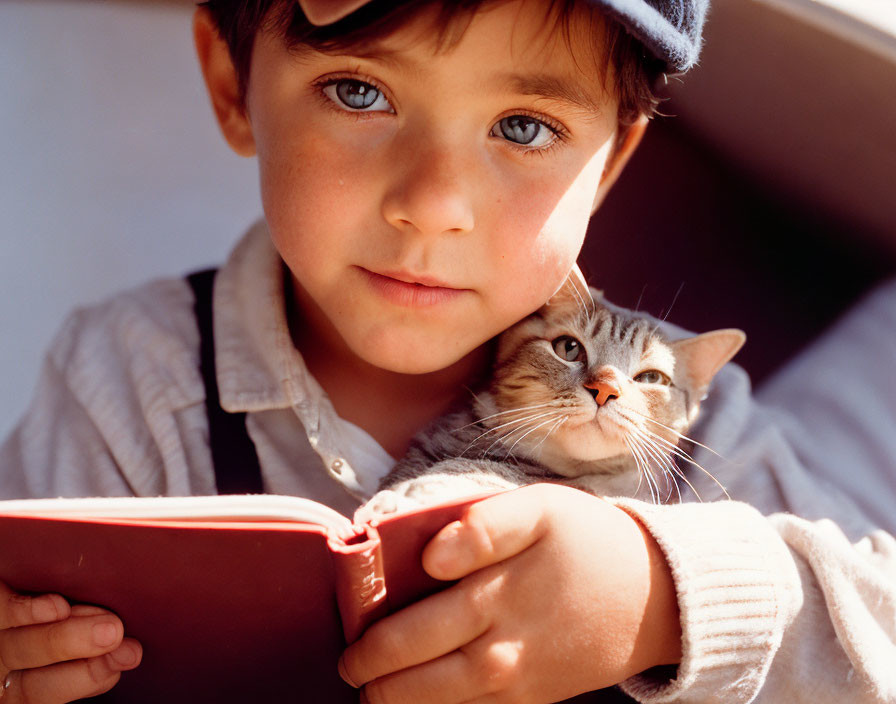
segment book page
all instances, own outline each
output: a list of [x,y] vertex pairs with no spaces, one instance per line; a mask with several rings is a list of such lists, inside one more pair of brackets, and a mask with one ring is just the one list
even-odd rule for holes
[[15,515],[78,519],[114,519],[131,520],[219,522],[293,522],[314,524],[330,528],[342,535],[352,533],[351,521],[340,513],[322,504],[304,498],[278,495],[227,495],[221,496],[178,497],[116,497],[39,499],[0,501],[0,515]]

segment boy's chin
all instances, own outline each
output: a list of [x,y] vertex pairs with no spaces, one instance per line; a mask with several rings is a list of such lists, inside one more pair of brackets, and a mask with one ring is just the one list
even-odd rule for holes
[[485,344],[470,350],[458,350],[446,349],[423,352],[415,351],[406,345],[395,348],[378,349],[369,347],[355,350],[356,354],[367,363],[382,370],[398,374],[411,375],[425,375],[447,371],[453,368],[462,373],[464,371],[471,372],[486,360]]
[[458,364],[461,360],[454,358],[443,359],[433,358],[426,359],[401,357],[396,355],[371,358],[367,355],[365,361],[382,370],[398,374],[411,375],[425,375],[443,371]]

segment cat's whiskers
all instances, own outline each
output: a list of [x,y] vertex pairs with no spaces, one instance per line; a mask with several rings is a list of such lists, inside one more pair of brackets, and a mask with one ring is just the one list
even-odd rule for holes
[[628,436],[625,436],[625,440],[632,452],[633,457],[635,457],[639,472],[646,482],[650,492],[651,498],[656,504],[660,503],[659,496],[659,488],[650,469],[650,463],[642,447]]
[[670,314],[679,296],[683,289],[686,282],[682,281],[678,288],[668,309],[662,317],[662,321],[665,322]]
[[639,412],[631,408],[627,408],[627,410],[650,422],[655,424],[675,435],[680,440],[684,440],[704,449],[722,459],[724,459],[724,457],[710,447],[699,442],[662,423],[647,415]]
[[716,478],[714,475],[703,467],[697,462],[686,452],[682,449],[661,436],[650,433],[656,442],[660,443],[668,447],[670,451],[676,456],[700,470],[702,472],[717,485],[728,499],[731,498],[726,489]]
[[644,482],[644,470],[642,464],[641,456],[628,435],[623,438],[624,442],[629,449],[629,451],[635,462],[638,473],[638,484],[635,490],[635,495],[637,495],[641,488],[641,486]]
[[643,476],[637,455],[634,452],[631,445],[631,442],[628,435],[624,436],[624,440],[630,451],[635,461],[638,472],[638,484],[635,490],[635,495],[637,495],[640,490],[641,486],[643,482]]
[[[577,300],[578,306],[584,315],[584,321],[593,316],[596,310],[595,303],[586,283],[578,276],[570,276],[571,285],[570,289]],[[585,302],[586,298],[591,304],[591,309],[589,310]],[[584,292],[578,290],[580,286],[584,287]]]
[[672,457],[653,441],[646,437],[642,437],[642,442],[653,448],[654,452],[662,458],[661,463],[664,469],[675,483],[676,488],[678,492],[679,501],[681,501],[681,495],[678,483],[675,478],[679,478],[691,489],[698,500],[702,502],[702,498],[697,490],[678,466]]
[[480,418],[458,428],[451,429],[451,432],[455,433],[476,425],[484,421],[490,420],[501,416],[533,410],[546,407],[556,407],[556,401],[550,401],[543,403],[524,407],[514,408],[502,411],[486,416]]
[[[675,477],[681,478],[691,489],[697,498],[702,502],[702,498],[699,493],[676,464],[672,456],[678,456],[695,465],[718,483],[712,475],[700,466],[682,450],[673,443],[645,428],[641,427],[635,419],[628,416],[617,407],[617,412],[626,423],[627,439],[631,439],[642,451],[649,454],[657,463],[662,471],[667,483],[671,481],[667,498],[671,495],[673,485],[681,502],[681,492]],[[630,411],[637,416],[646,417],[629,407],[625,407],[626,412]],[[633,445],[629,444],[630,450]]]
[[636,487],[634,494],[636,497],[639,492],[644,481],[644,472],[639,454],[638,453],[633,445],[633,442],[627,434],[623,439],[629,450],[635,462],[638,473],[638,484]]
[[[662,503],[660,496],[661,490],[659,486],[659,481],[653,470],[653,465],[650,461],[650,456],[646,449],[642,445],[642,450],[646,453],[647,463],[648,475],[652,481],[655,488],[656,496],[656,503]],[[665,472],[662,472],[663,476],[665,476]]]
[[[530,423],[555,414],[556,408],[550,411],[542,413],[535,413],[511,420],[497,426],[492,427],[480,434],[471,441],[462,453],[462,455],[479,443],[482,439],[491,434],[496,433],[496,438],[489,447],[483,451],[482,456],[486,456],[496,444],[500,443],[503,437],[522,428],[526,428]],[[514,425],[519,426],[506,433],[502,433],[502,429]]]
[[[724,486],[716,479],[714,475],[699,464],[685,451],[677,445],[671,442],[665,438],[644,428],[639,428],[639,431],[649,436],[654,443],[666,448],[668,452],[691,464],[702,472],[714,482],[722,491],[727,499],[731,498]],[[693,486],[686,478],[681,469],[676,467],[682,479],[686,481],[688,485],[694,492],[697,497],[702,501],[699,494]]]
[[[504,441],[510,438],[517,433],[525,433],[537,425],[542,425],[553,420],[554,418],[548,417],[547,421],[534,422],[541,419],[535,419],[529,424],[519,426],[502,434],[500,438],[497,439],[500,441]],[[553,415],[555,418],[562,417],[567,417],[571,414],[564,411],[563,407],[558,407],[553,414],[544,414],[542,417]]]
[[527,431],[514,441],[512,445],[507,450],[505,457],[505,460],[513,456],[513,450],[519,442],[536,430],[555,421],[557,419],[549,419],[538,424]]
[[[503,430],[497,434],[492,443],[481,452],[480,457],[485,458],[492,452],[496,445],[506,444],[507,439],[511,437],[516,433],[524,433],[535,425],[538,425],[542,418],[548,418],[548,423],[553,419],[549,416],[555,416],[561,409],[557,407],[554,411],[546,413],[532,415],[524,419],[520,419],[517,426],[508,430]],[[490,432],[488,431],[478,437],[473,444]],[[513,423],[506,423],[501,428],[511,425]]]
[[654,503],[660,503],[659,496],[659,490],[655,483],[648,458],[643,454],[643,450],[641,450],[644,469],[644,475],[648,486],[650,490],[651,498]]
[[492,433],[499,432],[504,428],[516,424],[525,423],[552,415],[556,412],[556,405],[551,410],[540,413],[536,413],[513,419],[496,426],[491,427],[476,438],[476,441]]
[[647,453],[656,460],[657,467],[662,471],[662,475],[667,484],[668,489],[665,501],[667,502],[671,496],[674,489],[677,494],[679,503],[681,502],[681,493],[676,477],[681,475],[680,471],[672,458],[660,448],[654,445],[648,438],[641,436],[638,440],[640,444]]
[[633,426],[631,429],[638,443],[649,455],[655,459],[669,486],[666,501],[671,495],[673,487],[677,491],[679,502],[681,501],[681,492],[675,477],[679,477],[692,488],[699,500],[699,495],[677,466],[669,453],[658,445],[637,426]]
[[542,439],[530,450],[530,454],[534,454],[535,451],[540,449],[543,444],[547,439],[557,428],[568,420],[572,416],[566,415],[557,419],[554,425],[549,428]]

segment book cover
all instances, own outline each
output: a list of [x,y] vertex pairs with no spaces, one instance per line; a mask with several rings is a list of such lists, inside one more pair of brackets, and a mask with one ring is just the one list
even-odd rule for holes
[[[174,499],[51,500],[0,502],[0,577],[13,589],[31,593],[58,592],[76,603],[98,604],[120,615],[128,635],[141,641],[145,653],[140,667],[124,673],[118,685],[100,699],[111,702],[357,702],[357,693],[339,679],[335,665],[348,640],[354,640],[371,620],[444,586],[423,573],[419,556],[425,543],[444,525],[460,516],[468,501],[388,519],[381,524],[386,540],[371,526],[356,527],[339,514],[301,498],[248,496]],[[396,584],[403,604],[389,603],[385,584]]]
[[[450,584],[432,579],[423,571],[420,558],[424,546],[444,525],[461,517],[466,507],[481,497],[397,515],[370,525],[356,526],[338,513],[306,499],[273,496],[0,501],[0,579],[16,590],[29,593],[60,592],[73,602],[101,605],[122,617],[127,635],[140,641],[145,652],[140,667],[122,674],[120,682],[109,692],[91,701],[142,703],[358,702],[358,693],[339,678],[335,664],[347,644],[375,620]],[[617,701],[608,692],[600,701]]]

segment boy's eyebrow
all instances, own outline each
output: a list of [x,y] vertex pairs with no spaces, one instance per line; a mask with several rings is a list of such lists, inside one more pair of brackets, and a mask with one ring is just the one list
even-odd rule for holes
[[603,112],[603,106],[596,97],[576,82],[567,80],[561,77],[548,74],[529,74],[509,73],[499,77],[500,81],[511,88],[515,92],[525,95],[540,97],[572,104],[589,112],[599,114]]
[[[579,83],[555,75],[540,73],[527,74],[513,72],[498,75],[495,82],[518,94],[543,98],[571,104],[593,115],[602,114],[605,106]],[[401,52],[384,50],[379,47],[368,51],[353,50],[350,56],[389,65],[411,72],[419,71],[421,67],[414,61],[409,61]]]

